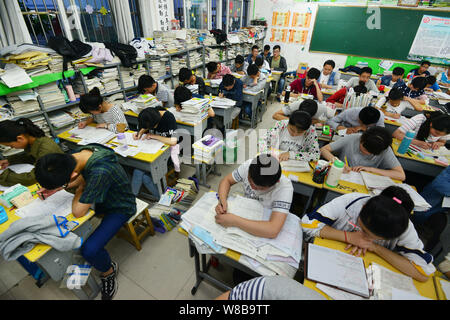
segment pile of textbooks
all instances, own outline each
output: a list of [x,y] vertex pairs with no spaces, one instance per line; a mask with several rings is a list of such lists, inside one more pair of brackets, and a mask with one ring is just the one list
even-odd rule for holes
[[155,107],[160,105],[160,103],[156,98],[156,97],[150,94],[146,94],[144,95],[140,95],[136,98],[130,101],[129,103],[131,103],[135,106],[137,111],[136,113],[140,113],[143,110],[150,107]]
[[98,75],[104,88],[104,92],[101,93],[108,93],[116,91],[120,89],[120,84],[118,78],[119,74],[117,68],[110,68],[106,69],[103,69]]
[[166,62],[169,60],[166,58],[162,58],[159,60],[152,60],[154,59],[149,60],[150,74],[154,79],[158,79],[161,77],[165,76],[167,73],[167,69]]
[[27,94],[33,92],[30,90],[25,90],[23,91],[18,91],[7,94],[6,97],[7,101],[12,109],[15,116],[19,116],[25,114],[40,111],[40,107],[38,102],[36,98],[30,99],[23,99],[22,94]]
[[49,120],[53,127],[57,129],[65,127],[74,123],[75,119],[73,118],[67,113],[63,111],[56,111],[49,114]]
[[181,111],[176,111],[174,107],[170,110],[174,115],[176,119],[183,122],[195,124],[202,121],[207,117],[209,107],[209,99],[193,98],[187,101],[186,101],[181,104],[182,108]]
[[205,162],[205,163],[209,164],[213,163],[217,156],[223,154],[221,153],[224,144],[223,140],[216,137],[212,135],[208,135],[203,138],[197,141],[192,145],[194,152],[194,159]]
[[62,91],[58,86],[56,82],[52,82],[38,87],[37,92],[39,95],[43,104],[45,109],[52,107],[66,104],[66,99],[65,95]]

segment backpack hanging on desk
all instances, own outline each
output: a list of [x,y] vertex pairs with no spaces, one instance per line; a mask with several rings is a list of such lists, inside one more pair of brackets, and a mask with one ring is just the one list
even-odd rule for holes
[[210,30],[210,32],[214,37],[216,41],[217,44],[221,44],[221,43],[226,41],[227,39],[227,34],[223,30],[217,29],[212,29],[214,30]]
[[137,54],[137,50],[133,46],[116,42],[104,42],[105,46],[108,50],[109,48],[113,54],[119,57],[123,66],[129,68],[133,67],[134,64],[136,64]]

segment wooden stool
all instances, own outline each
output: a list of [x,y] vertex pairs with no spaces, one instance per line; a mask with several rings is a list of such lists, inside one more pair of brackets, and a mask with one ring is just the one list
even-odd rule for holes
[[[136,197],[136,201],[137,207],[136,214],[131,217],[126,223],[124,227],[127,231],[120,230],[117,236],[126,240],[136,247],[139,252],[141,248],[141,241],[148,233],[152,236],[155,234],[153,224],[151,220],[150,215],[148,209],[149,204],[137,198]],[[141,229],[143,230],[136,230]]]

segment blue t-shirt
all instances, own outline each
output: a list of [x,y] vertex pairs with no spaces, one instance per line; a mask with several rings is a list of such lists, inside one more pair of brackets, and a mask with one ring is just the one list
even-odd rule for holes
[[[392,75],[387,75],[382,77],[381,78],[381,85],[390,86],[390,84],[392,80]],[[401,79],[400,79],[394,84],[396,85],[400,85],[404,84],[404,81]]]

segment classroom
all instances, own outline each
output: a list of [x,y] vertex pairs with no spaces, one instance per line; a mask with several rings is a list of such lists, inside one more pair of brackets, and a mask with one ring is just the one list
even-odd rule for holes
[[326,304],[326,300],[450,300],[450,58],[450,3],[445,0],[98,0],[6,0],[0,2],[0,300],[97,300],[169,301],[167,315],[209,317],[220,313],[204,301],[239,304],[238,300],[268,300],[261,304],[229,312],[275,316],[287,300],[300,300]]

